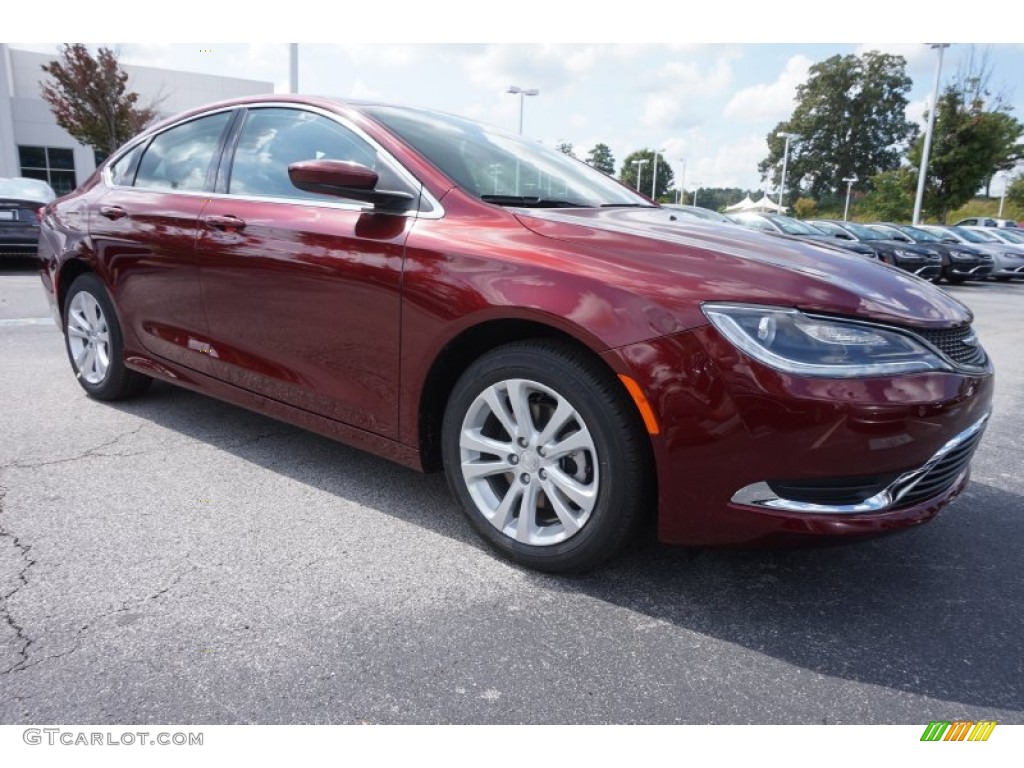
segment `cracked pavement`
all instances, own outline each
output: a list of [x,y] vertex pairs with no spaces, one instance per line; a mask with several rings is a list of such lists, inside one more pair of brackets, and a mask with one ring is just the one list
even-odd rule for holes
[[996,413],[976,458],[972,487],[932,523],[900,535],[849,546],[794,552],[685,551],[643,544],[603,571],[580,578],[555,578],[522,571],[491,556],[463,520],[439,475],[423,476],[296,428],[160,383],[141,399],[113,405],[87,399],[73,378],[56,327],[37,321],[48,313],[38,279],[28,264],[0,273],[0,585],[0,724],[294,723],[920,723],[941,717],[1024,723],[1024,578],[1021,574],[1024,426],[1024,285],[966,285],[949,290],[975,310],[980,337],[998,364]]

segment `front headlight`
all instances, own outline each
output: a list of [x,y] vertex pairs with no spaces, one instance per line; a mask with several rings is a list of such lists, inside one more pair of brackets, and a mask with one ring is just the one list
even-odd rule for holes
[[903,249],[895,249],[894,252],[897,257],[902,258],[912,258],[918,255],[914,253]]
[[804,376],[838,378],[864,377],[950,369],[937,355],[907,334],[868,323],[811,316],[794,309],[751,305],[708,303],[702,306],[703,312],[717,330],[742,351],[765,365],[784,372]]
[[958,260],[973,260],[974,257],[969,253],[957,250],[951,250],[950,253],[951,257]]

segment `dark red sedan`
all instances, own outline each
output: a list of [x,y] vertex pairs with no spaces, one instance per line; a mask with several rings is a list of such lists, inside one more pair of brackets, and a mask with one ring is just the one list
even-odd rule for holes
[[861,258],[744,229],[682,220],[593,169],[543,145],[456,117],[413,108],[276,95],[221,103],[164,121],[116,152],[81,188],[45,208],[40,248],[43,281],[62,328],[72,368],[88,395],[107,401],[139,394],[155,377],[265,413],[425,471],[442,468],[471,521],[490,544],[516,562],[548,571],[577,571],[595,566],[615,553],[652,514],[662,541],[693,545],[729,545],[875,534],[925,522],[961,491],[990,410],[994,373],[963,305],[915,276]]

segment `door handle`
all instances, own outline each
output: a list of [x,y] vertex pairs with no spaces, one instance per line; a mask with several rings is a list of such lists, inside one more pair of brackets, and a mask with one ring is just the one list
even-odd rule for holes
[[244,229],[246,225],[245,221],[230,215],[224,216],[214,215],[204,216],[204,221],[209,227],[220,230],[227,231],[234,231]]
[[127,211],[123,207],[116,205],[102,205],[99,210],[99,214],[111,220],[117,220],[127,215]]

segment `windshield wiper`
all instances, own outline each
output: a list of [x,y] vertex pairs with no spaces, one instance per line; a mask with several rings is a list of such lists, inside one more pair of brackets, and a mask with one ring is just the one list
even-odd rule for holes
[[553,199],[530,196],[500,195],[492,194],[490,195],[480,195],[481,200],[498,205],[518,207],[570,207],[574,208],[591,207],[584,204],[562,199]]

